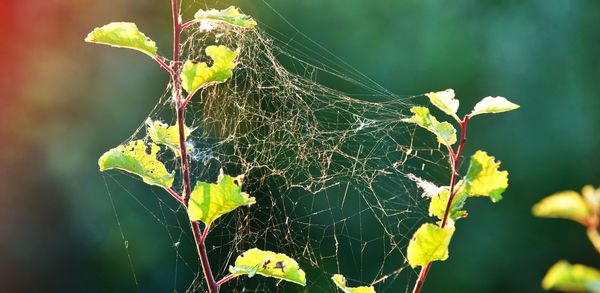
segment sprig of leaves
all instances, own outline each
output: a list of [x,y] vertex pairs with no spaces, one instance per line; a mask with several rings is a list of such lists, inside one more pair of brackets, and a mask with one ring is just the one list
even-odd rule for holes
[[[205,62],[199,63],[193,60],[186,61],[180,70],[177,61],[169,66],[157,54],[158,49],[155,42],[139,31],[136,24],[127,22],[115,22],[95,29],[85,38],[86,42],[95,43],[136,50],[148,55],[154,59],[171,74],[172,79],[175,93],[180,93],[182,88],[188,92],[188,97],[184,101],[176,100],[178,123],[171,125],[150,119],[146,120],[147,133],[151,141],[148,145],[144,140],[136,140],[109,150],[101,156],[98,162],[101,171],[116,169],[133,174],[141,178],[143,182],[164,188],[185,207],[192,225],[196,243],[200,254],[206,255],[204,241],[211,224],[222,216],[242,206],[249,206],[255,203],[255,199],[242,191],[243,174],[235,177],[225,174],[221,171],[216,183],[197,182],[193,191],[189,192],[189,171],[181,170],[189,198],[181,197],[171,188],[174,181],[175,171],[169,172],[163,163],[157,157],[161,149],[159,145],[163,145],[172,150],[176,157],[180,157],[184,166],[188,159],[182,156],[184,150],[192,151],[192,146],[187,144],[188,137],[193,130],[187,127],[181,114],[190,98],[200,89],[224,82],[232,77],[238,52],[223,46],[208,46],[205,50],[206,55],[213,61],[211,67]],[[299,284],[306,285],[305,274],[296,261],[283,254],[253,248],[240,255],[230,269],[231,275],[216,283],[205,257],[202,262],[210,293],[218,292],[218,286],[232,278],[241,275],[253,276],[257,274]],[[182,25],[177,17],[177,0],[173,2],[175,40],[177,40],[183,28],[197,22],[219,22],[239,27],[250,28],[256,26],[256,21],[233,6],[223,10],[201,10],[197,12],[194,19]],[[200,235],[199,220],[205,224],[204,234]],[[178,51],[176,50],[174,59],[178,61]]]
[[[560,218],[574,221],[582,225],[586,228],[588,237],[590,241],[600,254],[600,237],[598,230],[600,227],[600,188],[596,189],[589,185],[585,185],[580,193],[570,190],[558,192],[546,197],[532,207],[532,212],[536,217],[553,218]],[[554,290],[566,292],[600,292],[600,271],[596,269],[579,264],[571,264],[563,260],[557,263],[550,268],[542,281],[542,287],[547,290]]]
[[[407,258],[410,266],[414,268],[418,266],[426,268],[434,261],[442,261],[447,259],[449,255],[449,245],[455,230],[455,221],[464,218],[469,214],[463,209],[467,199],[471,197],[483,196],[488,197],[495,203],[502,199],[502,194],[508,186],[508,172],[499,170],[500,164],[496,159],[480,149],[471,156],[467,172],[459,181],[457,178],[458,168],[465,141],[465,133],[469,119],[474,116],[487,113],[498,113],[517,109],[519,106],[501,97],[486,97],[477,104],[471,113],[466,115],[461,119],[457,114],[460,104],[452,88],[448,90],[426,94],[431,104],[454,119],[460,125],[461,137],[458,147],[454,151],[453,146],[457,141],[457,130],[450,122],[438,120],[427,107],[417,106],[411,108],[412,116],[401,120],[405,122],[416,124],[434,134],[439,142],[447,147],[449,153],[451,169],[451,181],[450,186],[434,187],[429,188],[438,192],[431,197],[429,208],[429,215],[438,218],[436,224],[430,223],[424,223],[415,232],[407,248]],[[429,269],[423,269],[415,287],[415,292],[419,291]]]

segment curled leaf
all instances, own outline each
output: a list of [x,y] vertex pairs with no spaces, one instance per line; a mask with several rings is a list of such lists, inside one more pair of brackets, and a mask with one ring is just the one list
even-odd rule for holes
[[485,97],[479,102],[475,105],[473,111],[468,115],[472,117],[480,114],[493,113],[499,113],[514,110],[520,107],[520,106],[509,101],[503,97]]
[[195,21],[217,21],[222,22],[240,27],[251,28],[257,25],[256,21],[250,16],[245,14],[242,14],[237,7],[233,6],[228,7],[228,8],[221,10],[214,9],[206,10],[201,9],[195,13],[194,18]]
[[502,194],[508,186],[508,171],[499,171],[500,163],[494,161],[494,157],[488,155],[486,152],[479,150],[473,155],[472,155],[467,173],[464,180],[465,184],[465,190],[469,196],[489,196],[493,203],[502,199]]
[[208,46],[205,50],[206,54],[213,60],[213,64],[209,67],[205,62],[198,63],[191,61],[186,61],[183,67],[181,75],[182,81],[182,87],[191,95],[201,88],[207,86],[224,82],[233,75],[232,71],[236,65],[235,60],[237,56],[237,52],[232,50],[225,46],[219,45],[221,46]]
[[373,286],[348,287],[346,284],[346,279],[343,275],[339,274],[334,274],[336,275],[332,276],[332,280],[337,287],[345,293],[374,293],[376,292]]
[[146,146],[142,140],[131,141],[128,145],[121,145],[108,151],[101,156],[98,162],[100,171],[115,169],[119,169],[139,176],[146,184],[160,186],[164,188],[170,188],[174,180],[174,172],[169,173],[163,163],[159,161],[156,156],[160,149],[159,145],[151,144],[151,149],[148,154]]
[[455,94],[453,89],[447,89],[447,90],[436,92],[431,92],[426,94],[432,104],[434,105],[445,113],[453,117],[458,120],[461,120],[457,117],[456,113],[459,107],[459,100],[455,99]]
[[456,130],[450,123],[446,122],[440,123],[435,117],[431,115],[429,109],[425,107],[416,106],[412,107],[410,111],[414,114],[412,117],[402,119],[403,122],[414,123],[426,129],[436,135],[438,142],[449,146],[456,143]]
[[568,219],[584,224],[586,219],[590,215],[590,211],[585,201],[580,194],[574,191],[563,191],[551,195],[545,198],[533,206],[532,211],[534,215],[538,217],[559,218]]
[[455,229],[453,221],[450,220],[445,228],[442,228],[436,225],[428,223],[422,224],[413,236],[409,243],[407,251],[407,257],[409,264],[412,268],[419,266],[424,266],[433,261],[442,261],[448,259],[448,247]]
[[[154,121],[150,118],[148,118],[145,123],[147,128],[147,132],[153,142],[164,145],[170,148],[178,157],[180,156],[179,139],[179,129],[177,124],[170,126],[158,120],[154,120]],[[184,140],[186,140],[192,131],[186,126],[184,126]],[[194,149],[190,146],[186,146],[186,150],[191,151]]]
[[571,264],[565,260],[561,260],[552,266],[546,274],[542,281],[542,287],[546,290],[555,290],[567,292],[585,292],[592,291],[592,286],[597,286],[598,282],[600,282],[600,273],[597,269],[579,264]]
[[114,22],[95,29],[86,36],[85,41],[88,42],[109,45],[115,47],[133,49],[146,54],[153,58],[156,56],[158,48],[156,47],[156,43],[147,37],[141,32],[140,32],[135,23],[125,22]]
[[296,261],[284,254],[261,250],[256,248],[253,248],[238,256],[234,265],[229,268],[230,272],[235,275],[248,275],[248,277],[252,277],[257,274],[299,284],[305,287],[306,283],[305,272],[301,269]]
[[235,177],[224,175],[222,170],[218,178],[217,183],[198,182],[193,190],[189,201],[188,214],[191,221],[195,221],[199,220],[208,225],[221,216],[232,211],[241,206],[246,205],[251,205],[255,203],[255,198],[251,197],[246,193],[242,191],[243,175]]

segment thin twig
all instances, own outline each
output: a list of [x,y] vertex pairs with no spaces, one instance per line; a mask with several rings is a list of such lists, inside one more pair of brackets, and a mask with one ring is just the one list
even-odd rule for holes
[[[171,76],[173,85],[172,90],[173,99],[175,103],[176,107],[177,120],[179,133],[179,146],[181,157],[181,172],[184,184],[183,200],[184,206],[188,208],[191,192],[191,187],[189,166],[185,141],[185,107],[180,106],[184,103],[181,99],[181,85],[179,57],[180,51],[180,38],[182,27],[180,23],[180,18],[178,6],[178,0],[171,0],[173,24],[173,63],[171,68],[172,72]],[[210,293],[218,293],[218,289],[210,265],[205,245],[203,239],[205,239],[207,231],[202,232],[198,221],[191,221],[190,223],[200,260],[203,272],[207,283],[208,289]]]
[[155,55],[154,60],[158,62],[161,66],[162,67],[169,72],[172,77],[175,73],[172,68],[167,65],[159,56],[156,56]]
[[[466,114],[463,119],[459,121],[461,131],[460,138],[460,142],[458,147],[456,153],[453,151],[452,147],[448,146],[448,151],[451,158],[450,159],[451,170],[452,172],[450,184],[450,193],[449,197],[444,214],[440,227],[443,229],[447,224],[451,208],[452,202],[456,194],[456,178],[464,145],[466,142],[466,136],[467,126],[470,116]],[[423,266],[420,272],[412,292],[415,293],[419,293],[424,284],[425,280],[430,269],[433,263],[429,262],[426,266]]]
[[227,282],[231,280],[232,279],[236,278],[239,275],[232,274],[230,274],[226,276],[220,280],[216,283],[218,285],[216,286],[221,286],[222,284]]
[[169,194],[173,197],[178,201],[183,204],[185,204],[185,202],[182,197],[173,190],[174,189],[169,188],[165,188]]

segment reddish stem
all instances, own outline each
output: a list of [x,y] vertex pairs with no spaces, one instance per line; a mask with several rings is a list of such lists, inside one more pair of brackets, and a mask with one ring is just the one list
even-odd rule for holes
[[172,77],[175,74],[172,68],[167,65],[159,56],[155,56],[154,59],[154,60],[158,62],[161,66],[162,67],[170,73]]
[[[467,125],[470,118],[470,115],[465,115],[463,120],[459,121],[460,129],[461,132],[460,137],[460,142],[456,152],[456,154],[450,146],[448,146],[448,150],[450,157],[451,170],[452,172],[450,183],[450,193],[448,201],[440,227],[443,228],[445,227],[448,221],[449,215],[451,208],[452,202],[456,194],[455,186],[456,184],[456,178],[461,157],[462,152],[466,141],[466,137]],[[423,286],[428,273],[432,265],[431,262],[424,266],[421,270],[412,292],[415,293],[419,293]]]
[[[180,20],[178,5],[178,0],[171,0],[173,24],[173,62],[171,67],[172,89],[172,97],[175,102],[179,135],[179,146],[181,157],[181,171],[183,179],[184,190],[182,200],[185,207],[188,208],[191,191],[190,173],[185,140],[185,107],[181,107],[183,101],[181,98],[181,85],[179,57],[180,51],[180,39],[182,27]],[[204,240],[209,230],[202,232],[198,221],[191,221],[191,227],[205,278],[207,282],[209,293],[218,293],[218,289],[210,265]]]
[[189,93],[181,104],[180,107],[180,108],[184,108],[186,107],[188,103],[191,99],[193,97],[194,93]]
[[173,197],[178,201],[183,204],[185,204],[183,198],[172,189],[170,188],[166,188],[166,189],[171,196],[172,194],[172,198]]
[[203,270],[204,276],[208,286],[208,291],[211,293],[218,293],[218,287],[214,278],[210,265],[209,259],[208,259],[206,247],[204,242],[200,240],[202,236],[200,235],[202,234],[199,223],[200,222],[194,221],[191,222],[192,229],[196,243],[198,253],[200,257],[201,263]]
[[230,274],[226,276],[217,282],[217,286],[220,286],[225,283],[237,277],[239,275],[232,274]]
[[206,225],[200,239],[202,243],[203,242],[204,243],[210,229],[210,225]]
[[195,20],[192,20],[188,21],[182,24],[181,27],[182,30],[192,25],[198,21]]

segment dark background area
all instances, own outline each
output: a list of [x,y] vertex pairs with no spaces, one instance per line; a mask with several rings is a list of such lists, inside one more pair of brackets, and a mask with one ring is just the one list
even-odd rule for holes
[[[434,264],[424,292],[539,292],[541,279],[548,268],[559,259],[598,266],[600,259],[586,238],[584,229],[576,224],[560,220],[536,219],[530,213],[531,206],[544,196],[565,189],[579,190],[585,183],[600,186],[600,1],[447,1],[269,0],[269,4],[298,30],[392,92],[402,95],[412,95],[453,87],[461,101],[461,109],[470,109],[484,95],[505,96],[522,107],[512,113],[479,118],[470,125],[466,155],[480,148],[496,156],[510,173],[510,186],[503,201],[495,205],[481,199],[468,204],[469,218],[461,222],[452,242],[450,260]],[[1,1],[0,92],[0,284],[5,291],[133,291],[135,287],[120,229],[143,257],[136,258],[136,271],[145,272],[139,284],[142,291],[164,291],[173,287],[174,271],[161,269],[172,266],[174,255],[164,237],[164,226],[148,224],[150,216],[134,200],[119,192],[111,192],[122,226],[117,223],[106,185],[97,168],[97,159],[104,151],[127,138],[153,108],[167,81],[166,73],[138,53],[86,45],[82,39],[94,27],[113,21],[132,20],[170,55],[171,22],[168,1],[78,1],[56,0],[48,1]],[[260,21],[292,37],[295,31],[261,1],[209,1],[208,6],[220,9],[234,3]],[[188,17],[205,3],[198,1],[182,5]]]

